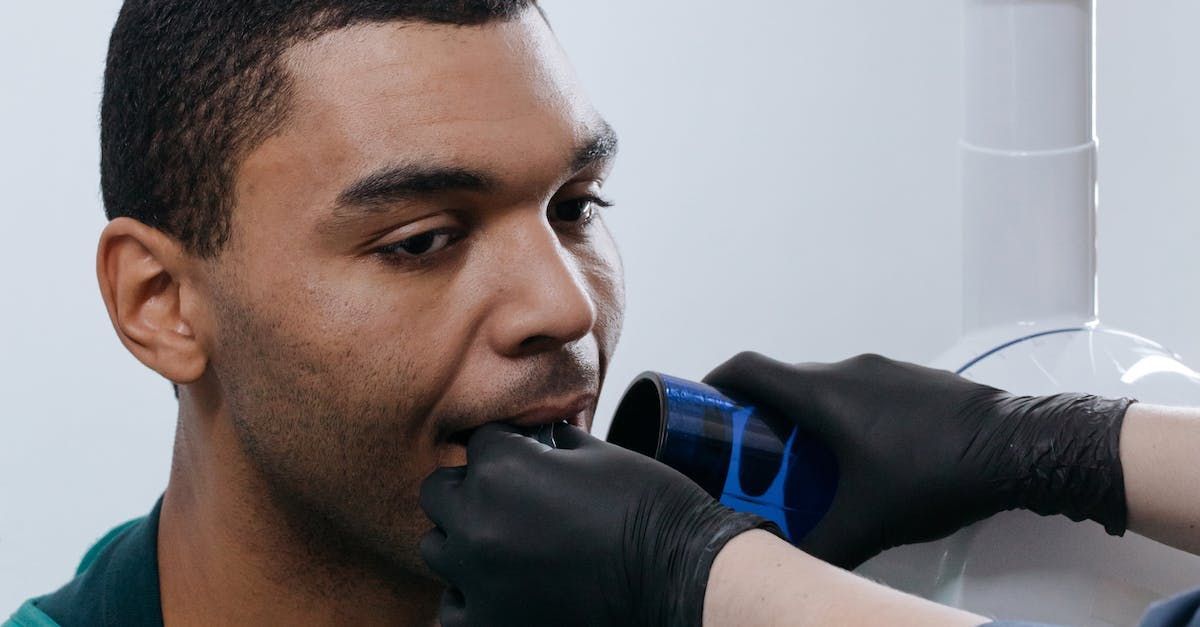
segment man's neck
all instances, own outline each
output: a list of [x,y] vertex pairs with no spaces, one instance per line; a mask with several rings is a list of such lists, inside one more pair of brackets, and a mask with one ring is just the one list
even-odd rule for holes
[[347,572],[346,567],[314,562],[311,550],[290,538],[281,513],[273,510],[264,487],[256,484],[252,470],[234,445],[228,419],[184,415],[182,403],[170,480],[163,499],[158,535],[158,556],[163,617],[166,627],[221,624],[389,625],[422,626],[434,624],[441,591],[438,585],[414,578],[410,585],[381,581],[365,572]]

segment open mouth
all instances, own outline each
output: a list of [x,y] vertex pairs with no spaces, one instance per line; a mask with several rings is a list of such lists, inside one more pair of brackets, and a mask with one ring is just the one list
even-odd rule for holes
[[[555,446],[553,430],[556,425],[563,424],[577,425],[577,420],[565,418],[557,421],[534,425],[517,427],[526,435],[532,437],[549,446]],[[473,427],[452,433],[446,440],[451,444],[466,447],[470,438],[479,427]]]
[[[564,423],[586,430],[589,415],[595,403],[595,395],[586,393],[556,401],[550,400],[521,412],[498,420],[503,423],[512,425],[523,433],[553,447],[553,425]],[[451,432],[444,441],[451,445],[466,447],[475,430],[485,422]]]
[[476,427],[461,430],[451,434],[447,440],[450,443],[466,447],[470,437],[475,432]]

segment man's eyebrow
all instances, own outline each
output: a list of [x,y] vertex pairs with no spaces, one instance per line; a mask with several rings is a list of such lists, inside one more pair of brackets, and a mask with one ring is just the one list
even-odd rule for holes
[[388,166],[367,176],[352,184],[339,194],[337,208],[358,207],[370,208],[416,197],[454,191],[482,192],[494,189],[496,184],[492,177],[485,173],[457,167],[414,165]]
[[618,147],[618,136],[611,126],[606,122],[602,121],[593,135],[577,150],[572,163],[573,171],[578,172],[595,163],[612,158],[616,154]]
[[[384,167],[351,184],[339,194],[335,207],[335,216],[353,208],[371,209],[414,198],[447,192],[486,192],[497,188],[498,184],[494,177],[484,172],[452,166],[435,166],[415,164]],[[571,169],[577,172],[597,163],[611,158],[616,154],[618,145],[617,135],[610,125],[602,121],[595,132],[576,151],[572,158]]]

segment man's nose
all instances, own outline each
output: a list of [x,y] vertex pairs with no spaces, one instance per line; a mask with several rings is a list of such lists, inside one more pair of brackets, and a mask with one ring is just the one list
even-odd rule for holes
[[498,353],[515,357],[553,350],[584,337],[592,331],[596,321],[595,304],[575,257],[563,245],[553,227],[544,222],[526,225],[514,232],[504,248],[510,253],[500,256],[492,274],[496,282],[491,286],[498,301],[490,323],[492,340]]

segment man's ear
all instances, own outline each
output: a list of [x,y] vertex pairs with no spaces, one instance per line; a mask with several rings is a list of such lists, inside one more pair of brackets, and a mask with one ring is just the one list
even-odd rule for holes
[[201,378],[207,366],[207,352],[197,332],[203,321],[188,319],[204,309],[192,306],[197,294],[189,276],[190,258],[177,241],[158,230],[130,218],[122,217],[110,222],[101,234],[97,255],[97,274],[101,292],[113,326],[123,344],[141,362],[176,384],[187,384]]

